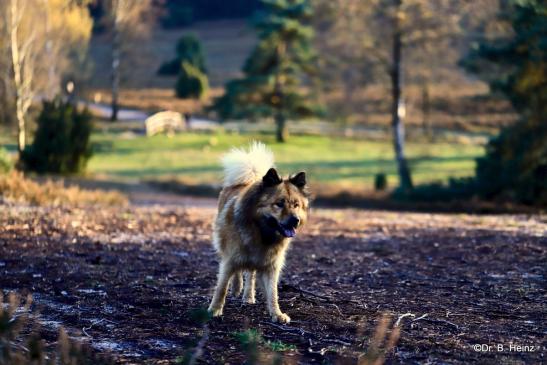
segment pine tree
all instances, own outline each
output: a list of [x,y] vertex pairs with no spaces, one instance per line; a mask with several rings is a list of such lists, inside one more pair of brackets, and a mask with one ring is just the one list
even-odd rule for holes
[[504,196],[514,198],[524,203],[547,204],[547,16],[547,6],[543,0],[511,0],[500,16],[511,25],[512,33],[509,37],[481,41],[464,62],[467,69],[479,75],[489,82],[492,91],[501,93],[507,97],[521,117],[518,122],[505,128],[488,143],[486,155],[477,161],[477,181],[480,192],[486,197]]
[[306,81],[313,77],[315,55],[311,43],[314,33],[312,28],[308,23],[312,15],[312,8],[308,0],[261,0],[262,10],[257,16],[255,26],[259,34],[259,42],[245,63],[243,70],[244,74],[243,78],[230,81],[226,86],[226,93],[216,100],[213,107],[221,118],[244,118],[273,117],[276,123],[276,137],[279,142],[285,142],[288,136],[287,119],[292,118],[304,118],[316,115],[319,109],[311,102],[309,93],[306,89]]

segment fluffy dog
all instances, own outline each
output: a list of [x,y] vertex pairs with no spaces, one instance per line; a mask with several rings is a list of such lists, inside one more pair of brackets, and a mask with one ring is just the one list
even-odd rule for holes
[[[248,303],[255,304],[255,284],[256,278],[264,290],[268,310],[274,322],[289,323],[290,317],[279,309],[277,288],[280,272],[284,264],[286,251],[297,230],[306,222],[309,206],[309,198],[305,172],[300,172],[282,180],[274,166],[273,154],[265,145],[255,142],[246,150],[234,149],[223,157],[224,177],[223,187],[219,195],[218,210],[213,233],[213,244],[220,257],[220,263],[217,284],[209,309],[213,316],[221,316],[230,282],[233,281],[233,291],[237,296],[243,291],[243,300]],[[245,284],[243,289],[243,276],[245,276]]]

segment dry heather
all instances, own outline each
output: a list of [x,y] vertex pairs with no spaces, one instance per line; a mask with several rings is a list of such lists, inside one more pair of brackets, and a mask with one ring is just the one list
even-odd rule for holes
[[60,326],[57,341],[50,341],[40,336],[40,314],[31,309],[33,301],[30,293],[24,301],[15,293],[11,292],[5,302],[2,291],[0,291],[0,365],[24,365],[28,364],[39,365],[83,365],[100,364],[109,365],[113,362],[105,355],[99,356],[91,352],[89,347],[70,339],[64,328]]
[[40,182],[27,178],[21,173],[13,170],[11,173],[0,175],[0,199],[7,203],[14,202],[25,203],[34,205],[67,206],[105,205],[109,206],[124,205],[129,204],[126,196],[119,192],[99,190],[84,190],[74,186],[70,187],[64,186],[62,181],[54,181],[48,180]]

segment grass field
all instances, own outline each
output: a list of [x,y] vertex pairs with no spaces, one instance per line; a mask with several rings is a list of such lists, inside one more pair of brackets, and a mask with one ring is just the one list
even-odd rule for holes
[[[397,184],[396,171],[391,143],[387,141],[368,141],[316,136],[292,136],[288,144],[276,144],[272,136],[258,135],[259,136],[224,134],[180,134],[173,137],[161,136],[149,137],[129,135],[122,139],[119,134],[107,133],[97,133],[92,137],[96,147],[94,157],[89,161],[88,171],[93,174],[116,179],[176,179],[186,183],[200,184],[204,183],[216,184],[220,182],[221,174],[219,157],[233,146],[242,146],[253,140],[261,140],[270,146],[276,155],[277,165],[284,174],[306,169],[312,182],[338,189],[361,190],[372,190],[375,174],[382,172],[388,175],[389,186],[393,187]],[[450,177],[468,176],[473,174],[475,164],[474,159],[483,153],[483,146],[443,143],[408,144],[407,149],[415,182],[445,181]]]

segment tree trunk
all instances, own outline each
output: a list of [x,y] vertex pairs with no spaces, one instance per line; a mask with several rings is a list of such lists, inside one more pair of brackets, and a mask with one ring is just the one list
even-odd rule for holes
[[121,36],[120,31],[118,28],[117,20],[115,18],[113,28],[112,58],[112,69],[111,100],[111,121],[116,121],[118,118],[118,112],[119,108],[118,101],[120,81],[120,72],[121,44]]
[[289,134],[285,116],[280,112],[278,112],[275,117],[276,127],[276,138],[277,142],[279,142],[283,143],[287,141]]
[[394,21],[392,60],[391,82],[392,84],[392,106],[391,111],[392,117],[393,139],[395,153],[399,177],[399,185],[401,189],[406,190],[412,189],[412,183],[410,171],[407,162],[404,150],[404,129],[403,120],[404,114],[403,110],[404,106],[402,92],[402,77],[401,73],[402,65],[402,38],[399,15],[402,0],[396,0],[396,13]]
[[10,6],[10,42],[11,58],[14,76],[15,99],[18,139],[18,151],[20,156],[26,145],[26,132],[25,113],[23,89],[23,69],[21,57],[19,50],[19,44],[18,33],[20,22],[20,15],[18,7],[19,4],[15,1],[11,1]]
[[48,71],[47,84],[47,88],[44,93],[46,99],[50,101],[54,98],[56,93],[59,86],[58,80],[56,78],[56,63],[54,59],[53,52],[53,41],[51,33],[51,21],[49,11],[49,7],[48,0],[44,0],[46,6],[46,10],[44,15],[45,21],[45,39],[46,37],[45,48],[47,57]]
[[[276,138],[277,142],[284,143],[288,140],[289,135],[288,131],[288,127],[286,121],[286,114],[284,113],[285,107],[285,102],[282,78],[280,73],[278,72],[275,77],[274,95],[277,99],[277,103],[275,105],[276,112],[274,117],[276,125]],[[276,49],[277,62],[279,65],[282,64],[284,57],[286,53],[286,43],[280,43]]]
[[428,84],[424,83],[422,90],[422,126],[424,134],[428,139],[432,139],[432,130],[430,122],[430,97]]
[[21,154],[24,150],[26,146],[26,126],[24,113],[21,107],[21,103],[18,99],[16,102],[16,114],[18,130],[17,129],[18,135],[18,151],[20,156],[22,155]]

